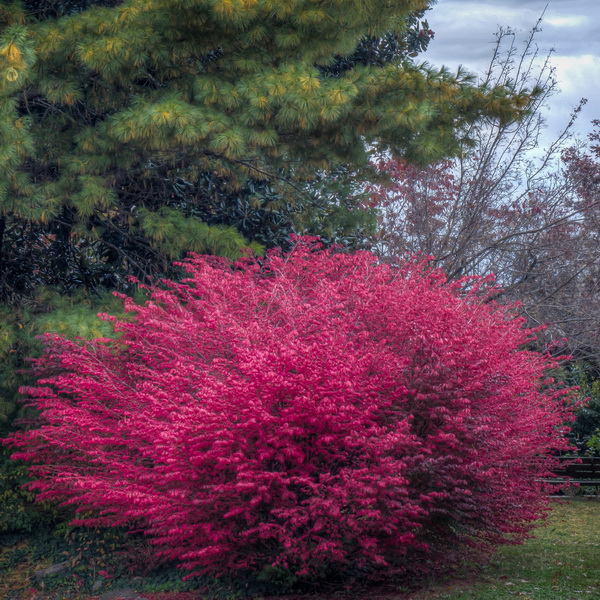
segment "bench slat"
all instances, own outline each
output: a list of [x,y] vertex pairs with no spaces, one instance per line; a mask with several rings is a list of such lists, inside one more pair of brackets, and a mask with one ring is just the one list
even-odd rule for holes
[[566,487],[574,484],[579,487],[595,487],[598,494],[600,494],[600,457],[581,456],[583,457],[559,457],[560,464],[554,470],[555,478],[543,478],[542,482]]

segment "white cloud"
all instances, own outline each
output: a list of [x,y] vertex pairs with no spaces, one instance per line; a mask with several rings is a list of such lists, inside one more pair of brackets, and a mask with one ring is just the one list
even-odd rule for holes
[[562,56],[558,55],[553,57],[552,63],[556,68],[558,82],[563,93],[579,93],[583,96],[588,96],[593,95],[600,98],[600,57],[595,55],[586,54],[575,56]]
[[590,121],[600,118],[600,67],[600,56],[588,54],[583,54],[578,56],[555,56],[552,61],[556,69],[556,75],[561,93],[555,97],[555,102],[550,111],[551,121],[557,123],[560,118],[564,118],[570,109],[571,111],[581,97],[586,98],[588,102],[579,116],[576,130],[583,138],[590,130]]
[[540,57],[544,57],[550,49],[554,50],[550,63],[556,67],[556,76],[561,92],[550,99],[547,115],[548,127],[548,140],[563,128],[582,96],[590,100],[581,113],[575,130],[583,138],[591,129],[590,120],[600,118],[600,37],[597,24],[600,20],[600,0],[465,0],[440,0],[427,15],[430,26],[435,31],[435,37],[423,58],[438,66],[444,64],[453,69],[460,64],[472,72],[481,74],[488,65],[494,41],[494,34],[500,26],[518,31],[517,40],[523,40],[545,10],[540,32],[535,37]]
[[590,20],[587,16],[581,15],[552,15],[544,18],[544,22],[549,25],[555,27],[561,28],[568,27],[580,27],[588,23]]

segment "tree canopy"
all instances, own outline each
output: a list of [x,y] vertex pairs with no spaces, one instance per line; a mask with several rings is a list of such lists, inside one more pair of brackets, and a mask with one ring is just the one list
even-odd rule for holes
[[228,189],[240,188],[250,178],[285,183],[340,165],[365,166],[373,147],[425,162],[457,152],[463,126],[483,117],[514,119],[528,104],[527,94],[513,95],[504,88],[476,87],[469,76],[413,64],[400,58],[380,64],[357,64],[334,77],[318,70],[353,52],[365,35],[379,37],[406,30],[410,15],[428,7],[425,0],[409,0],[387,4],[362,0],[332,2],[325,5],[306,0],[133,0],[101,6],[90,5],[81,12],[43,19],[25,3],[3,5],[0,47],[0,212],[36,223],[64,222],[72,238],[101,243],[107,260],[112,252],[129,261],[129,269],[151,257],[172,259],[189,250],[235,255],[248,241],[231,228],[208,227],[193,211],[205,189],[181,204],[172,191],[174,177],[192,181],[207,172],[226,179]]

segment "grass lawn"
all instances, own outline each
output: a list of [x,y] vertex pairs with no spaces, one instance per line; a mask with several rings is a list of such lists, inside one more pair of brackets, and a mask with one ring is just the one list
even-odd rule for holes
[[[483,570],[442,584],[433,584],[418,592],[409,594],[390,590],[390,585],[385,590],[366,590],[352,596],[339,595],[289,596],[288,600],[389,600],[600,600],[600,500],[577,499],[570,502],[555,503],[547,525],[536,530],[535,537],[521,546],[503,548]],[[41,592],[33,577],[33,572],[46,564],[39,564],[23,546],[0,550],[0,600],[38,600],[71,598],[79,600],[97,600],[98,596],[92,597],[89,592],[74,594],[72,586],[63,587],[58,580],[51,591]],[[160,590],[144,585],[139,580],[119,587],[135,587],[141,597],[150,600],[195,600],[205,597],[199,592],[188,593],[180,592],[166,593],[165,586]],[[229,595],[222,590],[217,594],[222,600]],[[241,595],[229,596],[240,600]]]
[[478,577],[469,580],[450,583],[446,586],[434,587],[410,596],[410,600],[579,600],[600,598],[600,501],[582,499],[566,503],[555,503],[547,525],[536,530],[535,537],[521,546],[503,548]]

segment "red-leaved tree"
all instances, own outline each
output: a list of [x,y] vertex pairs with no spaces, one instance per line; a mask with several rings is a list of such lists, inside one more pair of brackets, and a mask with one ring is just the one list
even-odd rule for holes
[[467,133],[473,144],[464,145],[462,155],[454,160],[422,167],[384,155],[376,166],[389,177],[388,181],[371,185],[369,206],[377,210],[380,223],[371,241],[378,255],[389,259],[418,252],[430,255],[451,281],[465,275],[493,273],[503,291],[502,302],[510,303],[518,301],[530,327],[547,326],[539,341],[540,347],[551,347],[566,339],[566,352],[576,359],[600,365],[600,165],[599,135],[597,131],[590,135],[590,147],[587,151],[572,138],[571,128],[584,101],[579,104],[561,133],[544,148],[544,104],[557,91],[550,56],[540,61],[535,40],[540,25],[539,21],[523,45],[518,44],[514,32],[500,29],[484,82],[488,85],[514,86],[514,90],[538,89],[538,94],[527,115],[518,120],[507,122],[484,122],[470,127]]
[[146,531],[164,558],[176,560],[191,573],[261,572],[274,566],[314,579],[334,574],[373,577],[431,572],[458,560],[470,548],[481,556],[498,544],[519,541],[546,511],[547,497],[541,479],[552,466],[551,451],[564,447],[563,424],[568,417],[568,391],[556,389],[544,373],[553,362],[525,348],[532,335],[508,310],[491,302],[482,282],[447,282],[441,273],[416,260],[393,268],[366,251],[352,254],[318,249],[312,241],[300,240],[289,256],[272,253],[262,261],[246,258],[233,264],[223,259],[194,256],[183,265],[190,276],[181,283],[169,282],[151,289],[151,298],[143,307],[125,299],[129,317],[114,323],[119,340],[73,341],[47,336],[47,354],[35,367],[46,375],[26,395],[41,412],[38,427],[15,433],[9,442],[20,448],[14,457],[30,461],[40,499],[65,501],[81,511],[80,525],[122,525]]

